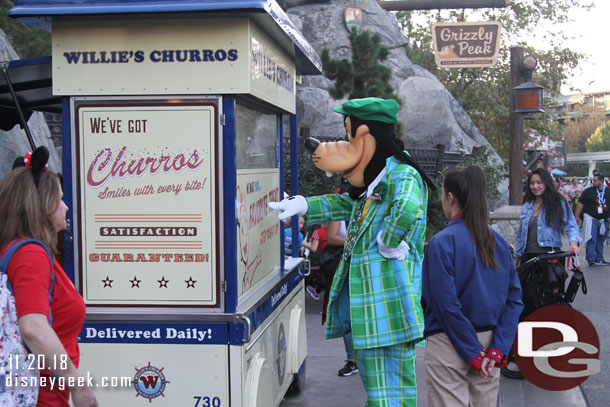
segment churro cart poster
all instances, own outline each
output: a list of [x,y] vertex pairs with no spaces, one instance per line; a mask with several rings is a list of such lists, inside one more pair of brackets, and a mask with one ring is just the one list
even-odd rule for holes
[[218,306],[217,238],[215,224],[217,207],[215,146],[216,140],[217,116],[215,104],[152,103],[148,105],[79,105],[76,110],[77,147],[79,154],[79,202],[81,290],[87,305],[103,305]]
[[236,198],[238,250],[238,289],[240,296],[272,272],[280,269],[280,246],[279,223],[277,219],[277,213],[269,209],[268,202],[279,202],[279,169],[267,169],[237,170],[237,185]]

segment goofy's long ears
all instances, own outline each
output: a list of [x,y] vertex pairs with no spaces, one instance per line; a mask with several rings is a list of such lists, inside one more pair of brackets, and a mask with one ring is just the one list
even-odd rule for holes
[[377,141],[377,148],[383,148],[387,153],[383,155],[388,156],[392,155],[413,167],[420,175],[431,191],[436,189],[434,182],[430,179],[416,161],[404,152],[405,147],[402,141],[396,137],[393,124],[384,123],[377,121],[360,120],[352,117],[350,117],[352,124],[352,133],[354,129],[363,124],[368,126],[371,134]]

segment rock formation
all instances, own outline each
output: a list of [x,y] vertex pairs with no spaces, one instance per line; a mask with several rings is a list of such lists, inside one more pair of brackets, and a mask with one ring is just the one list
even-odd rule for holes
[[[447,151],[457,151],[461,148],[470,152],[474,146],[481,146],[489,144],[460,106],[437,78],[424,69],[412,63],[407,57],[404,48],[408,41],[401,32],[394,14],[383,10],[376,0],[347,0],[319,1],[287,0],[286,5],[288,15],[320,55],[324,48],[329,48],[331,58],[339,59],[344,58],[351,59],[351,50],[349,45],[348,32],[344,22],[344,9],[349,6],[361,8],[363,15],[363,29],[379,33],[382,38],[382,43],[390,49],[390,55],[385,64],[393,70],[392,85],[403,102],[399,117],[404,127],[404,140],[407,146],[415,148],[433,147],[437,144],[444,144]],[[297,107],[300,128],[308,128],[311,136],[322,138],[342,136],[344,132],[341,116],[332,113],[332,107],[340,104],[344,100],[334,100],[329,95],[327,90],[332,84],[331,80],[321,76],[303,77],[303,83],[298,89]]]
[[[4,131],[0,130],[0,137],[2,141],[0,144],[0,177],[10,171],[14,161],[17,156],[23,156],[27,151],[31,151],[25,132],[20,125],[17,125],[9,131]],[[28,122],[29,127],[35,142],[37,146],[44,145],[49,149],[50,153],[49,167],[54,171],[61,172],[61,156],[56,149],[51,138],[51,133],[42,113],[34,112]],[[0,61],[8,61],[20,59],[19,57],[9,42],[4,33],[0,29]]]

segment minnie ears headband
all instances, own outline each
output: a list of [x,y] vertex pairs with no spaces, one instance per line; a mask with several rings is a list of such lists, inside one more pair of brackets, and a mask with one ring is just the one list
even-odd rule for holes
[[37,188],[42,173],[48,169],[49,151],[45,146],[41,146],[32,152],[26,152],[25,157],[19,157],[14,161],[13,165],[13,169],[21,167],[26,167],[31,168],[34,177],[34,181]]

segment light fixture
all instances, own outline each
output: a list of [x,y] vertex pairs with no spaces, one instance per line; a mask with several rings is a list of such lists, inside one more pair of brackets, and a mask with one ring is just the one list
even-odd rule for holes
[[537,65],[537,59],[532,55],[527,55],[522,60],[520,64],[520,70],[526,82],[513,88],[515,103],[515,113],[523,113],[525,119],[529,119],[533,118],[533,113],[544,113],[543,107],[543,87],[532,82],[531,80],[533,72]]

